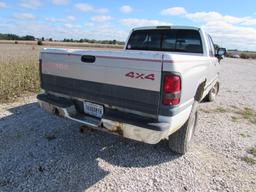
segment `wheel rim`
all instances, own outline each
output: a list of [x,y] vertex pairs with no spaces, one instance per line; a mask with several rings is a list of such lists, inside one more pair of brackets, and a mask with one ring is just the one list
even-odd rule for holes
[[211,90],[211,96],[214,100],[218,92],[218,87],[217,82]]

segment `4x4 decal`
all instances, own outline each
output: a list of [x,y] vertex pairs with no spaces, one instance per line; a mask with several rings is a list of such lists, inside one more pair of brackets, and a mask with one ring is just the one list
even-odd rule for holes
[[125,76],[130,78],[139,79],[154,80],[155,80],[155,75],[153,74],[147,74],[132,72],[130,72],[125,75]]

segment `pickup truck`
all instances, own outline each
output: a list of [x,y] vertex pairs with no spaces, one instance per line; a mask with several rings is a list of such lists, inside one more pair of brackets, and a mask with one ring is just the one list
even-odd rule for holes
[[51,113],[79,122],[85,126],[123,136],[123,137],[151,144],[156,144],[164,139],[168,139],[168,145],[171,150],[180,154],[186,153],[191,142],[197,122],[197,105],[203,100],[214,101],[219,89],[220,61],[226,52],[224,48],[215,49],[212,39],[203,29],[195,27],[173,26],[156,26],[152,27],[135,28],[131,32],[123,50],[114,51],[110,50],[94,50],[50,48],[41,49],[39,63],[42,93],[37,96],[41,108]]

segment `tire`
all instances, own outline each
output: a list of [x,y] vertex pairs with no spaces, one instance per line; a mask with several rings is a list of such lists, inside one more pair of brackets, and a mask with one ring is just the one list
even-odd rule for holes
[[205,98],[206,101],[211,102],[215,101],[216,99],[217,94],[218,96],[219,88],[219,83],[217,82],[209,92]]
[[185,124],[177,131],[171,135],[169,137],[168,143],[171,150],[179,154],[184,154],[188,151],[190,143],[191,143],[196,127],[197,123],[198,115],[197,109],[198,105],[198,101],[195,101],[192,107],[192,109],[189,117]]

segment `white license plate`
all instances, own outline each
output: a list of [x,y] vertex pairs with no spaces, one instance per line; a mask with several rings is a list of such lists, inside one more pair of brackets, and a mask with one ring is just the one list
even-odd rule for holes
[[96,104],[89,102],[84,102],[84,112],[87,114],[100,118],[103,116],[104,110],[103,106],[101,105]]

